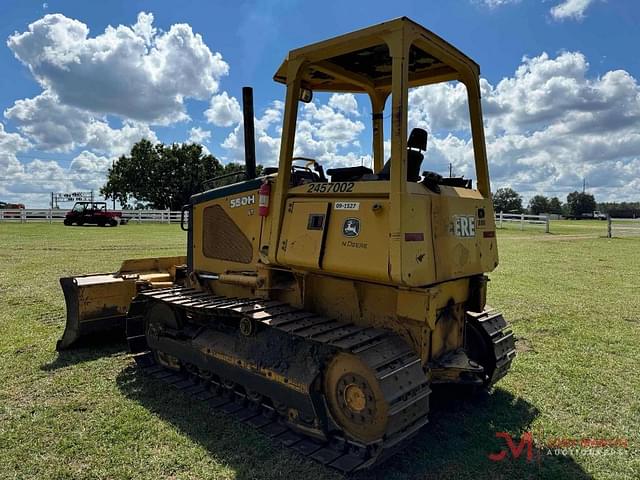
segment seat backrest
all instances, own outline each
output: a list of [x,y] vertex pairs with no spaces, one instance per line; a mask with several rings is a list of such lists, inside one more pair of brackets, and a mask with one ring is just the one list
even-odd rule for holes
[[331,176],[331,181],[334,182],[355,181],[359,179],[365,175],[369,175],[373,173],[372,169],[362,166],[357,166],[355,167],[351,167],[335,168],[327,170],[327,175]]
[[[421,151],[426,151],[428,134],[423,128],[413,128],[409,136],[407,143],[407,181],[416,182],[420,179],[420,169],[424,156]],[[382,169],[378,174],[380,179],[388,180],[390,177],[390,159],[385,162],[385,163]]]
[[418,150],[408,149],[407,156],[407,181],[412,182],[416,182],[420,180],[421,165],[423,161],[424,157],[422,153]]
[[413,128],[410,134],[408,139],[407,146],[410,149],[416,149],[422,151],[426,151],[427,147],[427,143],[428,133],[424,129],[420,128]]

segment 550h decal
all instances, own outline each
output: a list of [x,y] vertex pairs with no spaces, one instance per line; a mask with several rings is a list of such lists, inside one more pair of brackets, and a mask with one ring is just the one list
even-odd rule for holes
[[241,197],[234,198],[230,199],[230,207],[232,208],[236,208],[238,207],[251,205],[255,204],[255,195],[251,194],[253,195],[248,195]]

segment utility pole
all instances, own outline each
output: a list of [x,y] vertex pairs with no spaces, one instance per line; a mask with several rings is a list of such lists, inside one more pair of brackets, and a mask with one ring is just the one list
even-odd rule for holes
[[[115,192],[116,191],[112,192],[113,198],[112,196],[113,202],[112,200],[113,210],[115,210]],[[111,172],[113,172],[115,168],[115,160],[112,160],[112,165]]]
[[450,163],[449,166],[449,177],[451,178],[453,177],[452,170],[452,163]]
[[587,177],[583,178],[583,190],[582,192],[583,194],[586,193],[586,178]]

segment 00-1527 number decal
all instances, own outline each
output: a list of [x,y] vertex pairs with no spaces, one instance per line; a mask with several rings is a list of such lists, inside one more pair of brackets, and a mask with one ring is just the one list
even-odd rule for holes
[[353,191],[354,186],[354,182],[338,182],[334,183],[312,183],[308,185],[307,193],[348,193]]
[[360,203],[358,202],[357,202],[336,201],[334,205],[335,210],[359,210]]

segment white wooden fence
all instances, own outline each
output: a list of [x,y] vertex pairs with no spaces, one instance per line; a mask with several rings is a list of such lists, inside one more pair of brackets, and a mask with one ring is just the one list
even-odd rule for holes
[[[61,222],[65,217],[67,210],[59,209],[0,209],[0,222],[28,223],[35,222],[46,222],[50,223]],[[130,223],[180,223],[181,211],[159,210],[122,210],[122,219]],[[523,231],[526,225],[543,226],[546,233],[549,233],[549,217],[544,215],[511,214],[501,212],[496,214],[496,223],[498,228],[503,228],[508,224],[518,224]],[[616,225],[616,231],[619,229]]]
[[500,212],[496,214],[496,220],[497,228],[503,228],[508,224],[519,224],[520,229],[524,230],[525,226],[529,225],[538,226],[543,226],[546,234],[550,232],[550,216],[544,215],[513,214],[509,213]]
[[607,236],[610,238],[614,237],[633,236],[640,236],[640,219],[618,219],[609,217],[607,224]]
[[180,223],[181,217],[181,211],[159,210],[122,210],[122,218],[129,222],[134,223],[154,222],[157,223]]
[[[49,223],[62,222],[67,211],[62,209],[0,209],[0,222],[26,223],[37,222],[45,222]],[[122,210],[122,219],[129,223],[165,223],[170,224],[180,223],[181,211],[159,210]],[[544,227],[546,233],[550,233],[550,217],[545,215],[512,214],[500,212],[496,214],[496,228],[504,228],[508,225],[518,225],[522,231],[527,226]],[[609,218],[607,224],[607,237],[640,236],[640,219],[623,219]]]
[[[67,210],[59,209],[0,209],[0,222],[28,223],[35,222],[46,222],[51,223],[58,222],[62,222],[65,217]],[[180,223],[181,211],[159,210],[122,210],[122,219],[127,222],[132,223],[145,223],[149,222],[160,223]]]

